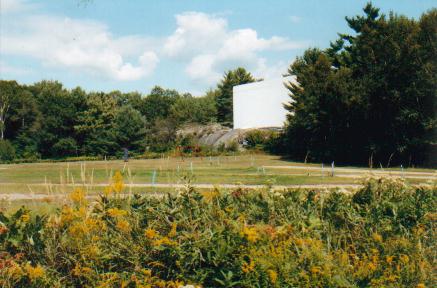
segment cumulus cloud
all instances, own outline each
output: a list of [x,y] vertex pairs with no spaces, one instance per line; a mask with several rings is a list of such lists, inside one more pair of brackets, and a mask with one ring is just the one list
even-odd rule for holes
[[[143,79],[153,74],[161,58],[165,64],[177,62],[184,64],[186,74],[198,87],[215,84],[221,77],[224,71],[240,66],[245,67],[259,78],[270,78],[277,77],[286,72],[287,65],[283,62],[269,63],[265,54],[272,51],[285,51],[305,47],[306,43],[292,41],[286,37],[274,36],[267,38],[261,37],[256,30],[250,28],[240,29],[230,29],[225,15],[209,14],[198,12],[187,12],[175,15],[176,27],[172,34],[159,37],[153,37],[145,35],[128,35],[114,36],[107,25],[98,21],[71,18],[39,13],[41,7],[25,0],[0,0],[2,13],[0,29],[0,56],[22,56],[39,60],[42,66],[54,68],[64,71],[71,71],[100,78],[121,81],[130,81]],[[14,71],[18,73],[17,69],[3,69],[3,73]]]
[[[263,51],[286,50],[304,47],[304,43],[294,42],[284,37],[274,36],[270,38],[263,38],[259,37],[257,31],[249,28],[232,30],[228,28],[228,24],[226,19],[213,15],[197,12],[187,12],[176,16],[177,27],[173,34],[168,37],[164,45],[164,53],[168,56],[183,61],[188,61],[186,68],[186,72],[191,79],[212,84],[220,78],[224,70],[230,69],[240,65],[252,70],[256,70],[260,74],[269,71],[269,77],[274,69],[267,68],[266,60],[259,55]],[[282,74],[278,73],[277,78]]]
[[[107,26],[96,21],[74,19],[45,15],[29,16],[12,22],[0,35],[2,44],[0,53],[8,55],[23,55],[40,59],[44,65],[60,68],[65,68],[96,75],[100,77],[123,81],[136,80],[146,77],[152,73],[159,61],[158,56],[147,45],[147,39],[136,36],[130,36],[118,38],[112,36]],[[127,61],[125,56],[133,56],[135,63]]]

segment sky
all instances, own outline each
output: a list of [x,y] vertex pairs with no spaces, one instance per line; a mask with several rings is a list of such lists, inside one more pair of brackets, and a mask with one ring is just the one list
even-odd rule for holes
[[[24,84],[29,84],[43,80],[58,80],[68,88],[79,86],[88,91],[106,91],[119,90],[125,92],[136,91],[147,94],[156,85],[199,96],[217,85],[225,71],[239,67],[244,67],[258,78],[277,78],[286,72],[289,65],[309,47],[327,48],[330,42],[338,38],[337,33],[352,33],[343,17],[363,14],[362,9],[368,1],[312,0],[299,1],[289,0],[223,0],[219,1],[205,0],[130,0],[45,0],[41,1],[11,0],[0,0],[0,79],[17,81]],[[437,0],[382,0],[371,2],[387,15],[390,11],[418,19],[422,13],[437,6]]]

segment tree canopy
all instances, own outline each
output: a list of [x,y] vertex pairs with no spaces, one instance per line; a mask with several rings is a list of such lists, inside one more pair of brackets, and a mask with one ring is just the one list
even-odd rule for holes
[[243,68],[240,67],[234,70],[227,71],[220,82],[217,87],[217,95],[216,100],[218,121],[227,125],[232,126],[233,120],[233,87],[239,85],[249,83],[257,81],[252,75]]
[[387,16],[382,14],[370,3],[364,9],[364,16],[346,17],[347,24],[355,32],[351,35],[343,34],[325,50],[309,49],[290,66],[289,73],[296,76],[298,84],[289,83],[288,87],[293,100],[287,107],[290,112],[283,143],[286,152],[296,158],[351,163],[391,165],[395,163],[414,164],[421,164],[431,159],[436,147],[436,134],[437,59],[437,8],[425,13],[418,21],[392,13]]

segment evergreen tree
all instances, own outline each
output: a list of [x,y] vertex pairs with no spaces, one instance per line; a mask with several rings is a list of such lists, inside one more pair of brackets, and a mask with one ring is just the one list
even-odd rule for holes
[[256,81],[254,77],[248,72],[243,68],[240,67],[234,70],[226,72],[224,76],[218,85],[217,89],[218,91],[216,101],[217,111],[217,115],[218,121],[224,124],[232,126],[233,120],[233,87],[239,85],[248,83]]

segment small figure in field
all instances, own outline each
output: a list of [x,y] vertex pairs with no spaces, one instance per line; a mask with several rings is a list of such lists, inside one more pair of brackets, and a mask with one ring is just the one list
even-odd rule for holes
[[127,148],[123,148],[123,153],[124,151],[123,158],[124,162],[128,162],[129,158],[129,152]]

